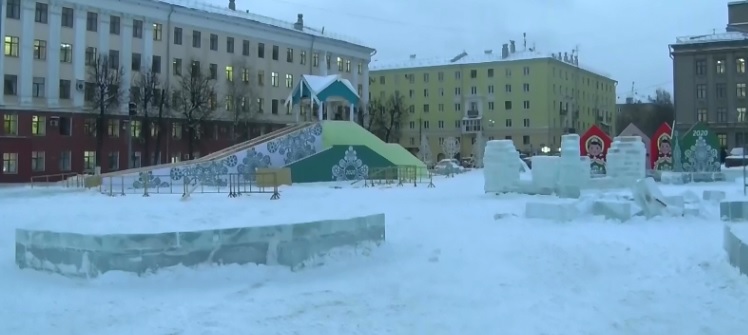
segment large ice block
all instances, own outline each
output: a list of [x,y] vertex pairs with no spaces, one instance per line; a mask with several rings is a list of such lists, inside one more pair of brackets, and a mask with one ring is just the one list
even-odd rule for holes
[[581,177],[583,171],[581,165],[580,138],[578,134],[567,134],[562,136],[561,143],[561,153],[560,157],[558,178],[556,186],[556,193],[559,197],[566,198],[578,198],[581,194],[581,187],[584,182]]
[[532,178],[532,183],[534,188],[542,192],[541,190],[554,190],[558,178],[560,157],[556,156],[531,156],[532,166],[531,172]]
[[621,185],[630,185],[635,182],[646,177],[646,148],[641,140],[640,136],[620,136],[614,138],[612,145],[607,154],[607,176]]
[[487,193],[499,193],[516,191],[520,178],[520,163],[519,154],[514,145],[513,140],[493,140],[487,142],[485,147],[483,160],[484,166],[484,191]]

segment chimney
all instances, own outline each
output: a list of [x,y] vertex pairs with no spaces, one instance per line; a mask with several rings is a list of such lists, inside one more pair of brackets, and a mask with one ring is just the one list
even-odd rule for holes
[[562,53],[560,52],[558,52],[557,57],[557,59],[561,61],[562,59]]
[[486,49],[488,50],[484,50],[484,52],[486,55],[490,55],[492,54],[492,50],[490,49]]
[[568,63],[569,61],[568,54],[569,53],[565,52],[563,54],[563,61]]
[[579,65],[578,62],[578,57],[576,54],[574,57],[574,65]]
[[416,54],[411,54],[410,57],[411,60],[416,59]]
[[229,4],[228,6],[230,10],[236,10],[235,0],[229,0]]
[[297,20],[294,24],[294,29],[301,31],[302,31],[304,27],[303,18],[303,14],[298,14],[297,16]]
[[513,54],[516,52],[516,47],[515,42],[514,40],[510,40],[510,53]]
[[501,58],[504,59],[505,59],[509,57],[509,46],[508,44],[504,44],[502,45],[502,49]]

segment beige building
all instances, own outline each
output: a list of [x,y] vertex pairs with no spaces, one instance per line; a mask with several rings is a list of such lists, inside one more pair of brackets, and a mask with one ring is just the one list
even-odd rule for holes
[[[165,87],[174,86],[175,80],[194,61],[202,62],[201,66],[214,77],[220,90],[231,76],[247,79],[256,86],[254,90],[265,120],[280,123],[291,121],[281,102],[302,74],[340,74],[354,84],[360,92],[368,91],[368,64],[373,50],[352,39],[306,27],[300,14],[295,24],[236,10],[232,0],[223,8],[204,5],[199,9],[182,6],[195,1],[111,0],[5,0],[3,8],[3,18],[0,33],[4,38],[4,51],[0,56],[0,70],[4,75],[0,104],[5,108],[80,112],[86,109],[87,94],[86,83],[91,81],[87,64],[100,54],[108,57],[111,63],[123,67],[122,81],[126,93],[138,71],[150,69],[159,74]],[[122,104],[122,113],[126,112],[127,104]]]

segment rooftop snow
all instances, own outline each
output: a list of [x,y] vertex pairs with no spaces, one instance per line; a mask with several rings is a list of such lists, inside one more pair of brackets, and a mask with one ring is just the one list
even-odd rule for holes
[[[535,51],[519,51],[515,53],[510,54],[508,58],[503,59],[500,52],[496,53],[493,52],[489,53],[483,52],[473,55],[467,54],[453,62],[454,57],[413,58],[394,60],[372,60],[369,66],[369,71],[397,70],[401,69],[434,67],[456,65],[465,65],[498,62],[504,62],[539,59],[557,59],[554,54]],[[577,66],[581,69],[609,78],[613,78],[608,73],[594,69],[582,64],[574,65],[567,62],[563,62],[571,66]]]
[[[294,23],[280,20],[240,10],[232,10],[228,8],[205,3],[198,0],[155,0],[155,1],[210,13],[215,14],[240,18],[276,27],[296,31],[300,31],[294,28]],[[305,26],[302,31],[308,34],[342,41],[361,46],[365,46],[361,41],[351,37],[327,32],[322,32],[321,30]]]
[[729,41],[748,40],[748,34],[740,32],[722,32],[720,33],[707,34],[701,35],[685,36],[676,38],[676,44],[694,44],[701,43],[720,42]]

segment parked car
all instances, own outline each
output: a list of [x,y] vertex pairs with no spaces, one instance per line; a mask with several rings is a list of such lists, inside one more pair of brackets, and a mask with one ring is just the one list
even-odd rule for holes
[[455,174],[461,173],[465,171],[465,168],[461,166],[459,162],[455,159],[443,159],[436,164],[434,168],[434,173],[442,175]]

